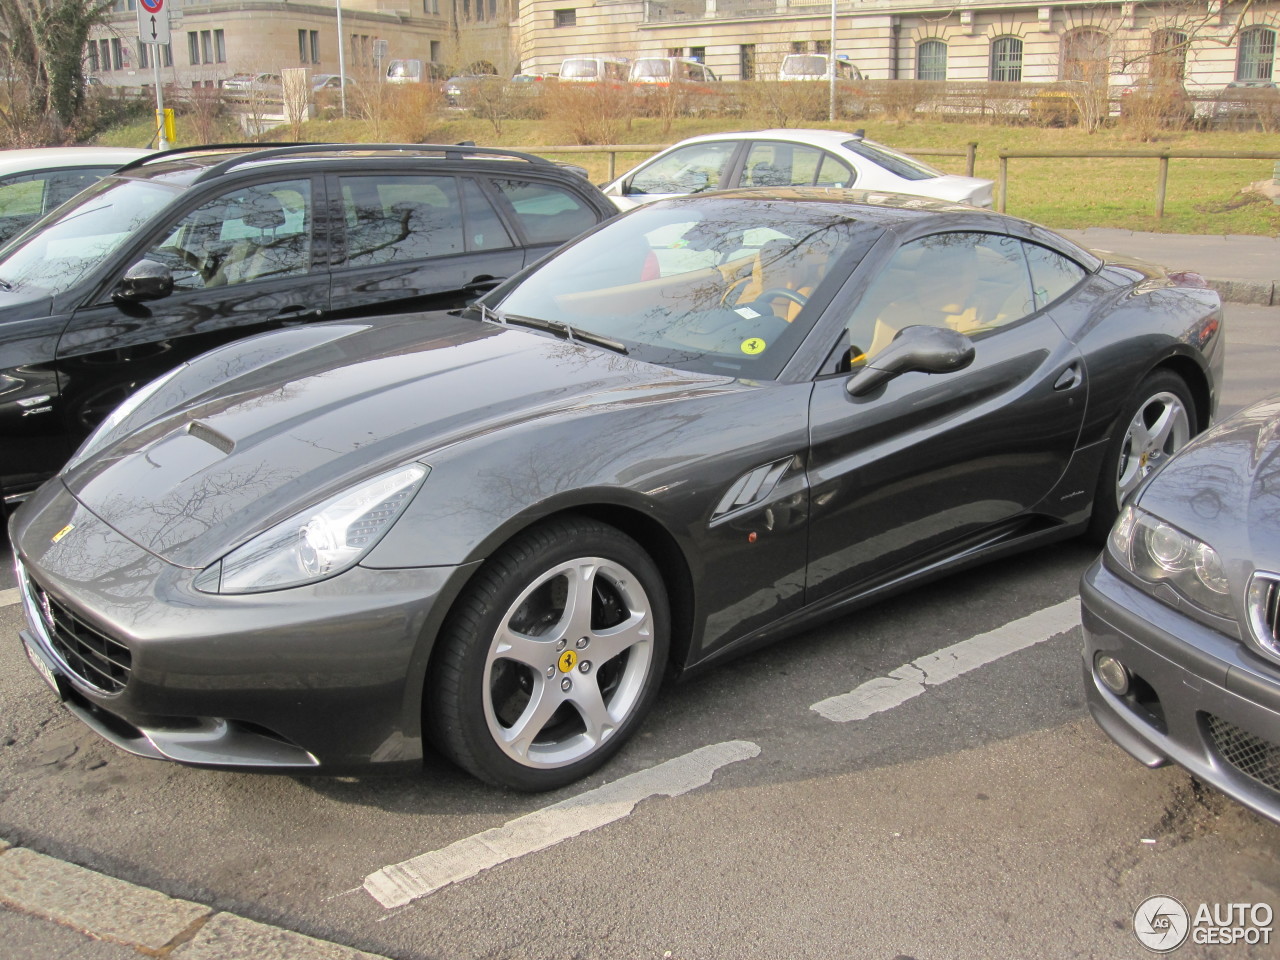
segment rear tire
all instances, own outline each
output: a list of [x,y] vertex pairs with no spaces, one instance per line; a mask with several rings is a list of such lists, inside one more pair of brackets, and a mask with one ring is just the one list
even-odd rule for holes
[[1121,508],[1149,474],[1186,444],[1198,431],[1196,410],[1189,390],[1183,379],[1171,371],[1159,371],[1146,378],[1128,400],[1114,424],[1110,444],[1098,479],[1089,531],[1090,538],[1099,543],[1104,542]]
[[601,767],[635,731],[656,698],[670,643],[667,591],[654,563],[637,542],[611,526],[580,516],[554,519],[524,532],[498,550],[475,576],[446,621],[428,681],[426,722],[438,749],[464,769],[489,783],[526,791],[555,790]]

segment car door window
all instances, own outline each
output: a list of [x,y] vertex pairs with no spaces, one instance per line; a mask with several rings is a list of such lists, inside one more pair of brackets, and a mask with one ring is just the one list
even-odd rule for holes
[[897,250],[862,296],[848,321],[848,362],[855,365],[880,353],[905,326],[917,325],[947,327],[972,337],[1011,324],[1037,310],[1031,288],[1030,277],[1020,240],[999,234],[957,232],[935,234],[909,242]]
[[598,217],[582,200],[564,188],[551,184],[511,179],[497,178],[492,182],[512,206],[516,220],[530,243],[559,243],[574,237],[595,225]]
[[81,168],[73,170],[47,171],[13,176],[0,181],[0,243],[113,170],[113,165],[97,168]]
[[512,239],[498,214],[475,180],[467,178],[462,181],[464,203],[466,214],[466,250],[475,251],[509,248],[514,246]]
[[346,263],[350,266],[369,266],[418,260],[464,252],[466,248],[461,200],[457,178],[444,176],[393,176],[342,177],[339,181],[347,231]]
[[1024,243],[1024,248],[1029,264],[1037,309],[1043,308],[1056,301],[1073,289],[1087,275],[1087,271],[1076,262],[1054,251],[1036,244]]
[[821,187],[842,188],[852,187],[856,178],[856,174],[852,168],[841,160],[830,154],[824,154],[814,184]]
[[734,141],[693,144],[673,151],[636,173],[632,178],[627,190],[627,194],[688,194],[717,189],[728,165],[739,144]]
[[843,178],[839,171],[840,163],[832,158],[833,164],[830,171],[830,177],[841,182],[824,183],[822,172],[827,157],[822,150],[804,145],[778,142],[756,142],[751,145],[744,167],[742,186],[806,186],[818,184],[830,186],[846,186],[852,179],[846,166]]
[[175,289],[198,289],[306,274],[311,265],[312,192],[309,178],[238,187],[204,203],[184,216],[161,241],[146,252],[143,257],[165,263],[173,272]]

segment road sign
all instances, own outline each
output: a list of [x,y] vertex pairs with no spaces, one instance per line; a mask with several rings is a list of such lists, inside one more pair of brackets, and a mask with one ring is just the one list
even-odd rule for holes
[[139,38],[141,42],[155,44],[169,44],[171,37],[169,15],[166,0],[138,0],[137,12],[138,16]]

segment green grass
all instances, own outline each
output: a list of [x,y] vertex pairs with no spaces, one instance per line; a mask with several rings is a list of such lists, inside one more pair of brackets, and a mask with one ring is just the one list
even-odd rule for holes
[[[1111,227],[1170,233],[1280,235],[1280,206],[1253,194],[1241,193],[1250,183],[1271,178],[1280,155],[1280,137],[1275,134],[1216,131],[1168,131],[1156,143],[1138,141],[1122,127],[1107,128],[1091,134],[1076,128],[1043,128],[915,120],[901,124],[873,119],[844,122],[833,126],[840,129],[864,128],[868,137],[908,151],[919,151],[923,159],[948,172],[964,173],[964,158],[927,156],[926,150],[961,151],[970,140],[978,143],[976,176],[997,179],[999,151],[1078,150],[1082,152],[1149,149],[1276,152],[1277,160],[1171,160],[1163,219],[1154,217],[1157,165],[1156,159],[1011,159],[1007,212],[1057,228]],[[554,143],[555,123],[538,120],[506,120],[500,138],[488,122],[464,116],[447,116],[431,124],[430,140],[447,143],[473,139],[477,144],[529,150]],[[761,124],[730,118],[678,118],[664,134],[660,120],[636,119],[620,139],[628,143],[669,143],[700,133],[758,128]],[[352,119],[305,123],[301,137],[308,140],[368,141],[367,125]],[[607,158],[603,154],[557,155],[557,159],[586,165],[594,181],[603,182],[607,176]],[[118,129],[100,142],[116,145],[143,145],[151,133],[148,125]],[[617,161],[619,173],[645,158],[646,154],[621,154]]]

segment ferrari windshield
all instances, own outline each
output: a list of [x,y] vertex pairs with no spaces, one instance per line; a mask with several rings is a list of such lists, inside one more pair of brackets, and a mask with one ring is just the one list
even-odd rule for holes
[[800,202],[770,198],[704,197],[646,205],[611,223],[549,259],[501,299],[485,301],[500,318],[525,318],[617,340],[639,359],[697,372],[761,379],[775,379],[818,318],[824,306],[880,234],[881,227],[852,219],[838,204]]
[[0,278],[8,290],[35,295],[55,295],[71,288],[128,240],[140,226],[173,201],[175,188],[148,181],[108,177],[81,192],[47,217],[23,238],[6,248],[0,261]]

